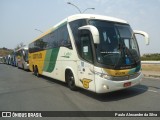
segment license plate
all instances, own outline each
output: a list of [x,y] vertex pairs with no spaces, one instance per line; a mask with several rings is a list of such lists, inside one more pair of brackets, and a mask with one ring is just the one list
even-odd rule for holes
[[131,82],[126,82],[128,83],[124,83],[124,85],[122,86],[127,87],[131,86]]

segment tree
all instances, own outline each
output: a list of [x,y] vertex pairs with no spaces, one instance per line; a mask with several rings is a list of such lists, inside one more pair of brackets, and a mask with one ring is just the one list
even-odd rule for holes
[[6,50],[8,49],[4,47],[1,49]]
[[18,49],[25,46],[23,42],[19,43],[16,47],[15,50],[19,50]]

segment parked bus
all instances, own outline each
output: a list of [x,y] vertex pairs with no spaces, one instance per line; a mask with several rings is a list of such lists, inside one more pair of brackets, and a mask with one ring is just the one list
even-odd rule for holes
[[141,65],[140,54],[138,44],[136,39],[135,34],[139,34],[144,36],[147,44],[149,44],[148,34],[142,31],[133,31],[130,26],[126,21],[116,18],[98,15],[82,14],[78,14],[69,17],[65,19],[46,32],[29,44],[29,69],[37,76],[42,75],[50,77],[67,83],[70,89],[74,90],[78,87],[82,88],[98,93],[104,93],[118,90],[123,89],[134,86],[141,83],[140,82],[142,79],[143,75],[141,71]]
[[0,57],[0,64],[3,63],[4,63],[4,61],[3,57]]
[[14,50],[11,54],[11,64],[12,66],[16,66],[16,52]]
[[10,54],[6,56],[6,64],[10,65],[11,63],[11,55]]
[[4,64],[7,64],[7,56],[5,56],[3,57],[4,61]]
[[22,47],[20,49],[16,50],[15,55],[16,53],[16,59],[15,62],[17,63],[15,63],[18,68],[23,68],[21,69],[28,70],[29,68],[28,55],[28,47],[26,46]]

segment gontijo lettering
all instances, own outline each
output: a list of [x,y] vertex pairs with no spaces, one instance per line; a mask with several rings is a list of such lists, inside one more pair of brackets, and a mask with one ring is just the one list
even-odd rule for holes
[[37,59],[40,58],[38,59],[42,58],[42,53],[35,53],[37,54],[33,54],[33,59]]

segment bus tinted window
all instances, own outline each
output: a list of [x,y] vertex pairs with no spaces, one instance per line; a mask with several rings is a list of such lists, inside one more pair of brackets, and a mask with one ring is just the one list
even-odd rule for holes
[[62,27],[58,29],[58,45],[61,46],[67,46],[67,44],[70,44],[70,40],[69,35],[66,24],[65,26],[62,26]]
[[29,45],[29,51],[30,53],[35,52],[41,51],[43,50],[55,48],[63,46],[65,47],[66,46],[70,43],[69,33],[68,32],[67,25],[66,25],[59,27],[59,28],[52,32],[39,39],[35,41]]

